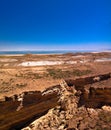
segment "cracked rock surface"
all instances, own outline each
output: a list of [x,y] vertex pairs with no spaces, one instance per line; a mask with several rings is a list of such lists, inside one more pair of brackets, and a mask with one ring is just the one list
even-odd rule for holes
[[[103,106],[99,107],[92,105],[92,107],[88,106],[89,105],[85,106],[83,103],[81,106],[78,105],[81,99],[82,98],[80,98],[84,91],[76,90],[74,86],[69,88],[67,84],[64,82],[63,81],[60,85],[61,87],[59,103],[57,106],[51,109],[43,116],[33,122],[28,126],[22,129],[23,130],[110,130],[111,128],[111,106],[105,105],[105,100]],[[105,99],[105,94],[104,94],[99,95],[103,97],[102,100],[102,102],[104,97]],[[104,93],[105,88],[101,88],[102,89],[102,93]],[[109,90],[108,91],[111,95],[111,90]],[[97,104],[94,100],[93,104],[95,103]],[[90,94],[90,91],[87,92]],[[97,87],[96,89],[96,90],[98,91]],[[101,102],[101,97],[100,100]],[[100,88],[98,89],[100,90]],[[106,103],[107,105],[107,101]]]
[[19,129],[26,130],[111,130],[111,74],[106,74],[104,75],[100,75],[98,76],[81,78],[76,80],[70,80],[68,81],[62,80],[60,84],[49,88],[41,92],[42,91],[33,91],[25,92],[19,95],[14,95],[11,97],[5,97],[4,99],[0,100],[0,113],[0,130],[21,130]]

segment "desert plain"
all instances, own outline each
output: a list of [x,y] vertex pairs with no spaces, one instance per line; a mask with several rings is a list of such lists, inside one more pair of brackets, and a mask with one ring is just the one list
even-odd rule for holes
[[92,53],[77,53],[55,54],[41,55],[36,54],[14,55],[0,55],[0,122],[0,130],[21,130],[19,129],[28,130],[90,130],[105,129],[110,130],[111,126],[111,52],[94,52]]
[[24,91],[37,90],[44,90],[44,89],[60,83],[61,79],[66,79],[71,78],[75,79],[79,77],[88,76],[107,73],[111,71],[111,52],[98,52],[100,53],[94,52],[96,53],[73,53],[61,54],[37,55],[30,54],[20,55],[1,55],[0,58],[0,99],[4,96],[11,96],[11,95],[20,93]]

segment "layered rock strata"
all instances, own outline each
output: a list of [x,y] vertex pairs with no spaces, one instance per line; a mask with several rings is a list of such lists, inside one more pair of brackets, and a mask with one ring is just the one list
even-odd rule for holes
[[[105,88],[103,89],[103,85],[101,88],[101,82],[96,83],[98,84],[92,84],[94,85],[98,85],[99,86],[94,88],[93,86],[89,88],[89,86],[84,86],[84,89],[80,90],[76,90],[74,86],[69,88],[65,81],[61,85],[61,92],[59,100],[59,105],[51,109],[43,116],[33,122],[27,127],[22,130],[95,130],[99,129],[101,130],[105,129],[110,130],[111,126],[111,107],[107,105],[110,103],[111,103],[111,96],[109,96],[109,94],[111,95],[111,86],[104,86]],[[83,98],[83,104],[79,105],[82,99]],[[108,93],[108,97],[107,94],[105,96],[105,92],[109,92]],[[90,98],[86,95],[87,91]],[[99,102],[101,104],[101,108],[100,106],[98,107]],[[107,82],[111,81],[110,77]],[[93,88],[94,90],[92,95],[92,90]],[[91,89],[91,90],[88,91],[87,89]],[[101,103],[102,101],[102,105]]]
[[100,75],[89,77],[82,78],[74,80],[68,80],[64,81],[64,79],[59,85],[49,88],[42,92],[38,91],[32,92],[25,92],[19,95],[15,95],[11,97],[6,97],[0,101],[0,129],[3,130],[19,130],[23,128],[23,130],[79,130],[90,129],[94,130],[101,129],[108,129],[110,130],[111,126],[111,106],[110,108],[111,102],[111,74],[103,74],[105,75]]

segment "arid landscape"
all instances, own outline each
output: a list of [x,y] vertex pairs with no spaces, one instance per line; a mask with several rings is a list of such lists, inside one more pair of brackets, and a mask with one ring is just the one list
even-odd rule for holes
[[35,90],[44,90],[44,89],[54,85],[59,84],[60,80],[63,79],[71,78],[75,79],[79,77],[101,74],[111,72],[111,53],[104,52],[104,53],[80,53],[73,54],[69,53],[65,54],[49,55],[34,55],[30,54],[22,55],[9,55],[11,56],[7,55],[6,56],[2,55],[0,57],[0,97],[7,95],[8,96],[24,91]]
[[1,0],[0,3],[0,130],[111,130],[111,0]]
[[21,129],[26,130],[102,130],[110,130],[111,126],[111,71],[111,52],[94,52],[92,53],[76,53],[56,54],[40,55],[36,54],[14,55],[0,55],[0,118],[0,130],[17,130]]

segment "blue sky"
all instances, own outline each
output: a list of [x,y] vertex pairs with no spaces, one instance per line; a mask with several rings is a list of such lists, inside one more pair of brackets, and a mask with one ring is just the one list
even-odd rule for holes
[[111,48],[111,0],[0,0],[0,50],[65,50],[74,50],[78,49],[79,50],[102,50]]

